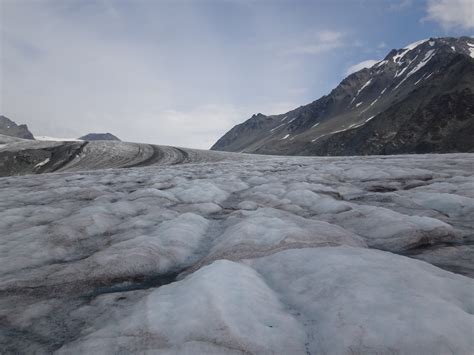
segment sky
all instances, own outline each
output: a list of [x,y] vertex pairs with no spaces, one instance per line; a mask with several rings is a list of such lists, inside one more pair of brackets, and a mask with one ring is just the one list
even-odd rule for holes
[[92,132],[111,132],[122,140],[207,149],[229,129],[251,117],[253,113],[278,114],[311,102],[328,93],[348,74],[381,59],[393,48],[402,48],[411,42],[430,37],[472,35],[474,31],[474,0],[150,0],[0,0],[0,113],[19,123],[26,123],[35,135],[73,138]]

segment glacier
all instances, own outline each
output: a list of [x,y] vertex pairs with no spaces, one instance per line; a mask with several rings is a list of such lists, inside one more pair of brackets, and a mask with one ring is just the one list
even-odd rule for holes
[[[470,354],[474,348],[474,175],[474,154],[444,154],[355,157],[285,157],[219,153],[219,161],[199,151],[184,164],[91,170],[77,170],[88,166],[87,158],[72,164],[71,171],[0,178],[0,341],[2,353],[113,354],[121,353],[208,354]],[[97,159],[89,164],[95,169],[100,165]]]

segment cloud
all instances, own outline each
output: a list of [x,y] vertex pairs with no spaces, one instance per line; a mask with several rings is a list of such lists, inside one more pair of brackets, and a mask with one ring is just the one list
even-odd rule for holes
[[318,32],[305,42],[294,47],[287,51],[288,54],[309,54],[313,55],[327,52],[343,46],[345,34],[341,32],[337,31],[329,30],[324,30]]
[[474,28],[474,0],[429,0],[427,4],[427,16],[423,20],[428,20],[435,21],[445,29],[457,28],[466,29],[470,29]]
[[370,60],[366,60],[359,63],[355,64],[351,66],[347,69],[345,74],[348,75],[349,75],[360,70],[364,68],[369,68],[371,67],[378,62],[380,61],[371,59]]
[[[291,61],[283,57],[268,59],[257,41],[248,41],[245,35],[230,41],[212,26],[197,5],[187,7],[188,11],[182,12],[180,6],[164,2],[137,2],[130,14],[125,3],[105,0],[98,2],[71,2],[55,1],[33,2],[5,2],[0,30],[3,49],[0,53],[0,112],[19,123],[27,123],[34,134],[61,137],[78,137],[90,132],[111,132],[124,140],[201,148],[208,148],[226,131],[256,112],[279,113],[288,108],[275,104],[301,98],[288,94],[288,88],[305,87],[309,75],[294,76],[296,66],[286,69],[281,66]],[[327,41],[335,38],[329,32],[321,36]]]
[[400,1],[390,4],[389,9],[391,11],[401,11],[410,7],[413,5],[413,0],[400,0]]

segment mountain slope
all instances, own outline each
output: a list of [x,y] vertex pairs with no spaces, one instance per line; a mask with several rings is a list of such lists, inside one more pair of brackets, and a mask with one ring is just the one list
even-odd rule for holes
[[474,132],[474,39],[467,37],[455,38],[438,38],[419,41],[399,50],[392,50],[384,59],[370,68],[361,70],[348,76],[329,94],[311,103],[281,115],[268,116],[261,114],[255,115],[245,122],[232,128],[210,149],[253,153],[293,155],[350,155],[440,152],[463,152],[474,151],[474,143],[471,138]]
[[33,134],[29,131],[27,125],[24,124],[18,125],[13,121],[6,117],[2,115],[0,118],[0,134],[8,136],[20,138],[25,139],[29,139],[34,140]]

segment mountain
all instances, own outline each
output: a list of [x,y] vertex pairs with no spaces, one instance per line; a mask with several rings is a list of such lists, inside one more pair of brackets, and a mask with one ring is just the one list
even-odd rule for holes
[[27,124],[22,124],[18,125],[13,121],[6,117],[2,115],[0,117],[0,134],[8,136],[26,139],[34,140],[34,136],[28,129]]
[[381,61],[369,68],[363,69],[346,77],[331,93],[309,104],[283,114],[267,116],[260,113],[233,128],[217,141],[211,149],[216,150],[266,154],[295,155],[346,155],[465,152],[474,152],[474,55],[474,39],[470,37],[454,38],[432,38],[416,42],[398,50],[393,50]]
[[80,140],[91,141],[105,140],[112,141],[120,141],[120,139],[112,134],[110,133],[90,133],[88,134],[83,136],[79,138]]

